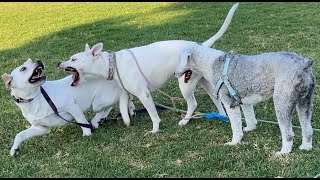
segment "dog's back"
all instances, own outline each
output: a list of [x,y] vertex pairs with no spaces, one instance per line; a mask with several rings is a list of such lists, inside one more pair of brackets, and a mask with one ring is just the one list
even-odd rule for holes
[[106,81],[102,79],[92,80],[93,81],[88,81],[77,86],[71,86],[72,80],[72,76],[68,76],[61,79],[52,81],[48,81],[43,85],[47,90],[49,95],[52,94],[56,94],[59,98],[63,98],[69,101],[75,101],[81,108],[84,113],[91,108],[95,108],[94,111],[99,111],[107,106],[111,106],[117,103],[121,94],[121,89],[116,82],[112,81]]
[[249,91],[254,94],[262,94],[267,95],[271,97],[273,93],[274,87],[279,83],[283,84],[287,83],[288,86],[308,83],[308,76],[313,77],[311,67],[312,63],[311,59],[300,56],[295,53],[287,52],[272,52],[270,53],[265,53],[257,55],[235,55],[235,56],[230,64],[229,71],[229,78],[233,84],[239,92],[244,92]]

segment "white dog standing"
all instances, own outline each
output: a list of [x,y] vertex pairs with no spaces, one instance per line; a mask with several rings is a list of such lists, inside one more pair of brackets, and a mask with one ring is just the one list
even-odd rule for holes
[[[168,40],[154,43],[144,46],[121,50],[115,53],[103,52],[103,44],[99,43],[92,47],[90,51],[81,52],[71,56],[69,60],[60,64],[62,67],[71,67],[77,70],[79,76],[76,80],[75,84],[80,84],[82,82],[99,78],[105,79],[109,76],[110,72],[114,73],[114,80],[123,88],[130,93],[139,98],[139,99],[147,110],[153,122],[153,128],[151,132],[155,133],[159,131],[160,120],[150,93],[162,87],[174,74],[175,70],[179,63],[179,56],[184,48],[197,43],[196,42],[180,40]],[[187,100],[188,110],[185,119],[180,120],[179,125],[186,125],[197,106],[197,103],[194,96],[194,90],[199,79],[202,85],[216,105],[221,115],[226,115],[220,101],[211,96],[210,91],[210,83],[200,76],[194,73],[192,77],[179,78],[179,86],[183,96]],[[230,23],[234,13],[238,6],[236,3],[230,10],[221,28],[218,33],[202,44],[209,47],[223,35]],[[121,107],[119,108],[123,118],[127,125],[130,122],[127,113],[122,113]],[[128,99],[128,93],[123,93],[119,100],[121,105],[121,99]],[[113,56],[113,61],[109,59]]]
[[[16,104],[21,110],[23,115],[31,125],[31,127],[18,133],[15,138],[13,145],[10,151],[11,156],[15,155],[18,151],[20,144],[24,141],[30,138],[43,135],[50,132],[50,127],[61,126],[66,124],[74,119],[79,123],[90,125],[86,119],[83,113],[92,107],[93,111],[97,113],[92,121],[92,126],[96,128],[101,118],[105,118],[111,110],[113,105],[115,105],[119,100],[122,90],[117,84],[116,82],[99,80],[92,82],[84,83],[75,87],[69,86],[73,81],[74,77],[69,76],[59,80],[51,81],[46,81],[46,76],[43,75],[44,65],[40,60],[33,63],[31,59],[28,59],[24,64],[14,69],[10,75],[5,73],[2,77],[7,88],[11,90],[11,94],[16,102]],[[64,120],[57,116],[44,97],[41,93],[40,86],[45,90],[56,107],[59,114]],[[85,137],[91,135],[91,129],[86,127],[81,127]]]

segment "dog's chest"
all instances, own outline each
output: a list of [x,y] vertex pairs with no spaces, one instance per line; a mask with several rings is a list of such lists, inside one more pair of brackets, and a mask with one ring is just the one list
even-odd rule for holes
[[23,115],[27,120],[30,124],[35,125],[41,125],[50,127],[51,126],[59,126],[65,124],[65,122],[57,116],[54,113],[52,109],[50,109],[50,107],[43,104],[44,103],[38,103],[34,102],[29,104],[18,105],[21,110]]
[[270,97],[259,95],[261,94],[252,94],[250,95],[249,95],[241,99],[242,103],[245,104],[256,104],[260,102],[264,101]]

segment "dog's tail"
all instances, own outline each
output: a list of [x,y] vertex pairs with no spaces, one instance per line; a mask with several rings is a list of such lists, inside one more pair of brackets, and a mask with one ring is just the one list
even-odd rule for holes
[[221,38],[223,34],[224,34],[228,27],[231,22],[232,19],[235,11],[237,8],[239,4],[240,3],[235,3],[237,4],[233,5],[231,9],[230,9],[228,14],[222,26],[218,32],[216,34],[206,41],[201,44],[204,46],[211,47],[215,42],[216,41]]

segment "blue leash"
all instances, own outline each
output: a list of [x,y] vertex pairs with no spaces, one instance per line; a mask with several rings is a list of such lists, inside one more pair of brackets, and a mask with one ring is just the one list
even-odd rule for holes
[[229,122],[229,118],[228,117],[215,112],[210,112],[212,113],[204,114],[203,117],[204,118],[209,120],[213,119],[217,119],[223,122],[227,123]]

